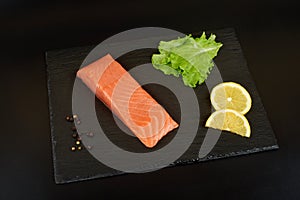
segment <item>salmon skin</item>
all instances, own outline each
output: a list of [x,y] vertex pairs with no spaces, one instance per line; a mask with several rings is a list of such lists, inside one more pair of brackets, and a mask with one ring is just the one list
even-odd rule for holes
[[77,71],[77,77],[81,79],[96,96],[100,100],[126,125],[145,146],[151,148],[155,146],[161,138],[167,134],[172,130],[178,127],[178,125],[170,116],[163,107],[152,98],[139,84],[118,62],[113,59],[111,55],[107,54],[107,55]]

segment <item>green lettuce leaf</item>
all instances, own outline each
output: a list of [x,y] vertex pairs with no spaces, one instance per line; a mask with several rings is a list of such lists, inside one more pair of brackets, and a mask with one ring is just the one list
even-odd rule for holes
[[173,75],[177,77],[181,74],[184,84],[191,87],[195,87],[199,84],[201,84],[205,81],[211,70],[214,65],[212,60],[216,55],[222,44],[215,41],[216,36],[212,34],[207,40],[205,32],[203,32],[202,36],[198,38],[194,38],[190,35],[184,37],[169,41],[161,41],[158,48],[160,54],[153,54],[152,59],[152,63],[155,68],[160,70],[169,75]]

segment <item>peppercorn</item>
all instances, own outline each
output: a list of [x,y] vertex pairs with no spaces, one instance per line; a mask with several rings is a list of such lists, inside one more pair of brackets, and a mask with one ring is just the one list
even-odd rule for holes
[[74,120],[74,118],[69,116],[66,116],[65,119],[69,122],[73,122]]

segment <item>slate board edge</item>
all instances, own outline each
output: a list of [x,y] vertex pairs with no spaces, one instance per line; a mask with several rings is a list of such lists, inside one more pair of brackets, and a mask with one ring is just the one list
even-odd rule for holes
[[[248,150],[233,152],[229,154],[227,154],[211,157],[206,157],[199,159],[193,159],[187,160],[183,162],[176,162],[164,168],[178,167],[176,166],[183,166],[191,164],[197,164],[202,162],[206,162],[210,161],[223,159],[228,158],[233,158],[239,156],[249,155],[251,154],[269,151],[280,149],[278,145],[271,145],[273,146],[269,146],[262,148],[256,148]],[[67,180],[62,180],[62,181],[55,178],[55,183],[58,184],[66,184],[84,181],[89,180],[93,180],[99,178],[103,179],[118,176],[124,175],[128,175],[131,173],[122,172],[118,172],[120,173],[114,173],[104,174],[93,176],[78,178],[71,179],[66,181]]]
[[60,183],[60,181],[56,175],[57,174],[56,165],[56,157],[55,148],[56,142],[54,138],[55,137],[54,134],[53,117],[52,103],[51,98],[51,91],[49,71],[47,59],[48,52],[45,52],[46,66],[45,64],[46,68],[47,86],[48,98],[49,118],[50,118],[49,122],[51,135],[51,144],[52,142],[51,148],[52,146],[51,151],[53,160],[53,164],[54,178],[55,183]]
[[261,103],[263,110],[264,114],[266,117],[270,127],[271,128],[274,135],[274,139],[278,150],[279,148],[279,147],[276,135],[274,130],[269,119],[269,117],[264,105],[264,104],[259,93],[259,90],[257,89],[256,82],[255,82],[251,72],[250,73],[250,68],[248,67],[248,63],[246,58],[243,52],[244,52],[239,39],[237,35],[237,32],[235,28],[229,27],[231,28],[228,28],[220,29],[225,32],[226,31],[230,32],[231,31],[233,35],[232,35],[236,40],[237,44],[235,44],[239,46],[239,52],[246,68],[249,76],[252,80],[253,87],[257,94],[257,100]]

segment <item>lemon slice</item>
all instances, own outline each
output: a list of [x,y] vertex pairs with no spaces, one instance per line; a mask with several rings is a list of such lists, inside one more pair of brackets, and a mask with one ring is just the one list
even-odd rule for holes
[[241,113],[241,114],[245,114],[250,110],[252,102],[251,98],[249,94],[246,89],[239,84],[232,82],[225,82],[220,84],[219,84],[213,88],[210,98],[211,98],[211,102],[213,106],[216,110],[226,109],[230,109],[235,110]]
[[250,137],[251,131],[249,123],[245,116],[238,112],[234,110],[226,109],[222,110],[218,110],[211,114],[207,121],[205,125],[207,127],[213,128],[221,130],[225,130],[246,137]]

